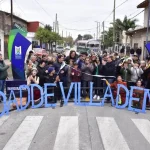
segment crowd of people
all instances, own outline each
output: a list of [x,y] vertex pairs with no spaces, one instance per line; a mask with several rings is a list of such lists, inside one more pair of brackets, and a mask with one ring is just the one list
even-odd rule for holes
[[[33,84],[38,84],[43,87],[45,83],[55,83],[58,85],[55,91],[56,96],[55,99],[57,100],[61,100],[61,106],[63,103],[60,93],[59,82],[63,82],[63,87],[70,87],[71,82],[81,82],[81,86],[83,87],[82,92],[82,96],[85,100],[85,98],[89,97],[90,82],[94,82],[94,86],[93,97],[94,100],[100,100],[103,96],[105,90],[101,88],[106,88],[107,86],[106,82],[102,79],[106,78],[108,82],[113,89],[114,98],[116,98],[116,92],[117,84],[122,84],[130,88],[130,86],[139,86],[145,88],[150,89],[150,56],[144,61],[139,60],[139,55],[133,54],[129,57],[124,57],[118,53],[109,54],[104,50],[102,56],[91,51],[91,54],[87,54],[86,52],[77,55],[76,51],[71,50],[69,56],[66,57],[64,54],[58,54],[55,56],[42,55],[41,57],[36,56],[33,51],[30,51],[27,59],[26,64],[25,72],[28,85]],[[0,80],[5,80],[7,75],[3,76],[4,72],[3,71],[8,69],[9,66],[4,65],[2,58],[0,61]],[[124,91],[121,91],[120,96],[123,104],[125,101],[125,95]],[[140,108],[142,103],[142,95],[139,102]],[[141,94],[141,92],[135,91],[134,95]],[[136,101],[133,105],[137,105]],[[3,86],[0,86],[2,91]]]

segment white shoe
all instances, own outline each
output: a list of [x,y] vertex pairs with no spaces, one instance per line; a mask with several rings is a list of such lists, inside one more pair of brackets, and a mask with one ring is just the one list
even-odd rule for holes
[[96,99],[97,97],[97,95],[94,95],[93,99]]
[[97,100],[100,100],[100,96],[97,96]]

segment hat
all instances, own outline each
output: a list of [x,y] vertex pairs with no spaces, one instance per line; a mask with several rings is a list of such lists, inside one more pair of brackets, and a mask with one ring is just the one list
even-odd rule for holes
[[48,73],[51,73],[54,69],[55,71],[54,67],[49,67],[48,69]]

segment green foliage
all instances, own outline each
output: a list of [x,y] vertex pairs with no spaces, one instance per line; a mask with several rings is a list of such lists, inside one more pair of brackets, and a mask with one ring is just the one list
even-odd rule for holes
[[52,31],[52,27],[50,25],[46,24],[44,28],[50,31]]
[[92,35],[88,34],[85,34],[83,37],[84,41],[85,40],[93,39]]
[[73,46],[73,42],[74,42],[72,37],[70,36],[66,37],[68,38],[64,38],[64,42],[68,45],[72,47]]
[[46,43],[55,42],[61,40],[62,40],[59,34],[54,32],[51,32],[49,29],[45,28],[41,28],[41,26],[36,33],[36,39],[40,40],[42,43]]

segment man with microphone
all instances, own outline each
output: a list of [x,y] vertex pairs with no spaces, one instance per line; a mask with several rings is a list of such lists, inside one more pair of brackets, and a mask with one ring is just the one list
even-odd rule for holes
[[[2,54],[0,54],[0,91],[4,92],[5,80],[7,79],[8,75],[7,71],[8,69],[11,65],[11,64],[10,62],[7,66],[5,63],[2,57]],[[2,101],[0,96],[0,103]]]

